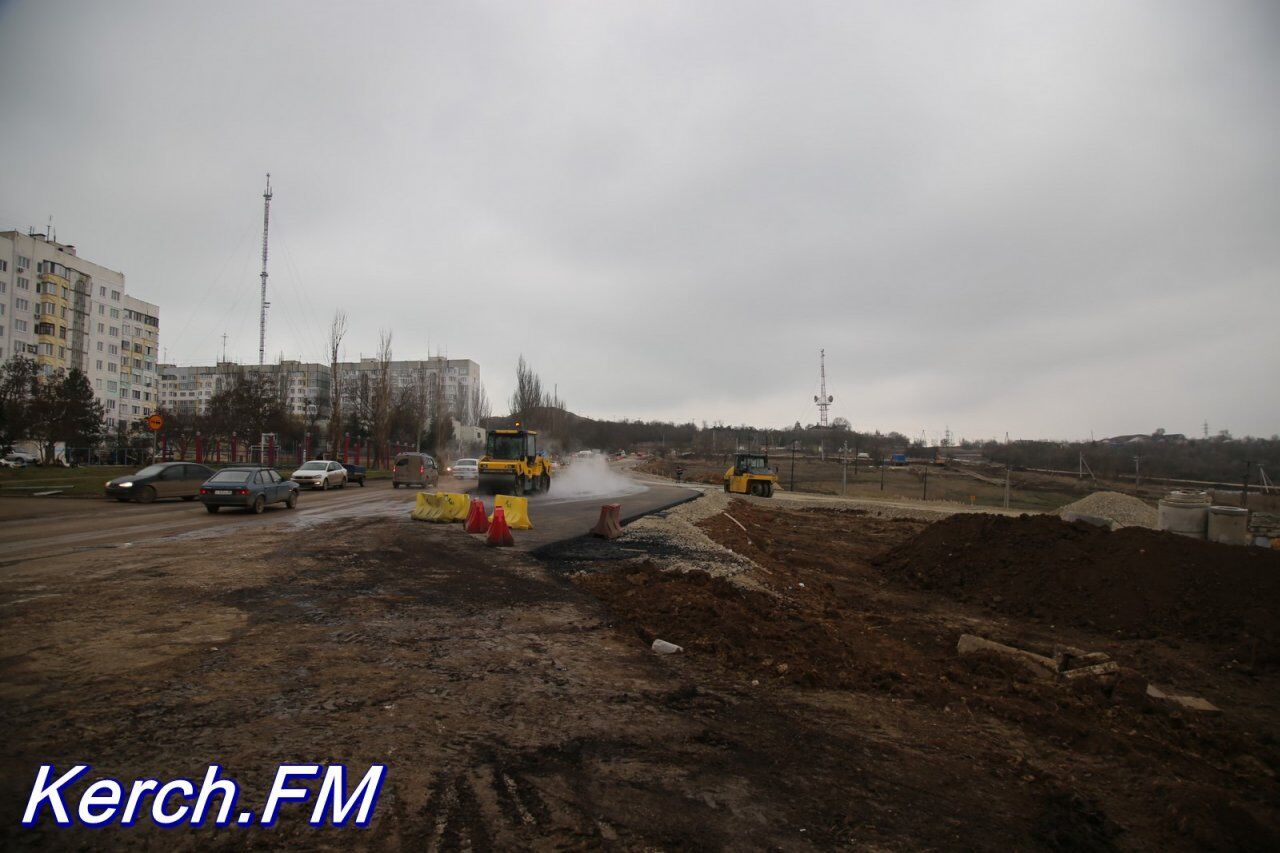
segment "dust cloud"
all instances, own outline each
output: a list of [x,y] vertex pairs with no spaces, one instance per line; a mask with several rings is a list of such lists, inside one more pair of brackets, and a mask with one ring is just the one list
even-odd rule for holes
[[610,468],[602,455],[573,459],[564,470],[553,478],[551,496],[558,498],[582,498],[631,494],[644,490],[644,486],[629,477]]

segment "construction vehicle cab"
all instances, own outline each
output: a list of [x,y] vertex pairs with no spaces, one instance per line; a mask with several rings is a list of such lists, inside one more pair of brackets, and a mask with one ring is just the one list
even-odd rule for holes
[[520,428],[518,424],[516,429],[502,429],[490,431],[487,436],[485,454],[478,460],[478,484],[481,492],[522,496],[529,492],[545,492],[549,490],[551,479],[551,467],[550,460],[538,454],[536,445],[538,432]]
[[725,472],[724,479],[724,490],[729,493],[738,494],[748,494],[764,497],[771,497],[778,478],[769,465],[767,454],[757,453],[738,453],[734,465]]

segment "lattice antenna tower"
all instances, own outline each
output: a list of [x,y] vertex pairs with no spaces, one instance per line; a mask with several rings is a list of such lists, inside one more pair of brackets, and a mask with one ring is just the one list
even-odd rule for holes
[[819,413],[819,423],[821,427],[828,427],[828,413],[829,407],[834,399],[827,391],[825,372],[825,349],[820,349],[820,390],[819,395],[815,395],[814,401],[817,405]]
[[270,173],[266,175],[266,188],[263,195],[264,201],[264,217],[262,247],[261,289],[260,300],[260,330],[259,365],[263,366],[265,358],[265,334],[267,310],[270,304],[267,300],[268,264],[268,239],[270,204],[273,197],[270,182]]

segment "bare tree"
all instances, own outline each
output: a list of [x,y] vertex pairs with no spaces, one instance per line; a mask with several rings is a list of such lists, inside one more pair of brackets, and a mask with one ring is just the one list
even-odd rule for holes
[[545,401],[540,378],[520,355],[517,367],[517,382],[510,401],[510,413],[512,417],[528,420],[537,408],[544,405]]
[[490,401],[482,383],[477,382],[469,387],[465,395],[461,396],[459,417],[460,421],[467,425],[480,425],[492,414]]
[[328,436],[329,458],[336,458],[340,439],[343,431],[342,416],[342,380],[340,360],[341,345],[347,331],[347,322],[345,312],[339,309],[335,313],[330,329],[328,345],[330,357],[330,411]]
[[392,348],[392,333],[388,330],[380,330],[377,354],[377,371],[372,388],[372,418],[375,453],[385,454],[390,437],[393,403],[391,376]]

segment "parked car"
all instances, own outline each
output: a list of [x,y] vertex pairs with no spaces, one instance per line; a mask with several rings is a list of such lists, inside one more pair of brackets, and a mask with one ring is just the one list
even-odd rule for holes
[[4,461],[8,467],[24,467],[28,465],[40,465],[42,460],[39,455],[24,451],[19,451],[15,450],[5,456]]
[[201,485],[214,474],[207,466],[191,463],[171,462],[150,465],[131,475],[126,475],[107,481],[104,486],[105,496],[122,502],[131,501],[150,503],[159,498],[179,498],[190,501],[200,494]]
[[365,486],[366,470],[365,466],[357,465],[344,462],[343,466],[347,473],[348,482],[356,483],[361,487]]
[[478,460],[473,458],[457,459],[447,470],[453,476],[458,479],[474,479],[478,480],[479,473],[478,464]]
[[404,486],[432,487],[438,484],[439,471],[435,459],[428,454],[418,453],[402,453],[396,457],[393,469],[393,488]]
[[344,488],[347,482],[347,471],[340,462],[326,460],[312,460],[306,462],[291,474],[291,479],[300,486],[304,486],[326,490],[330,488]]
[[290,510],[298,504],[299,484],[285,479],[274,469],[256,466],[225,467],[214,474],[200,487],[199,496],[207,511],[214,514],[225,506],[242,508],[254,513],[262,513],[268,504],[283,502]]

